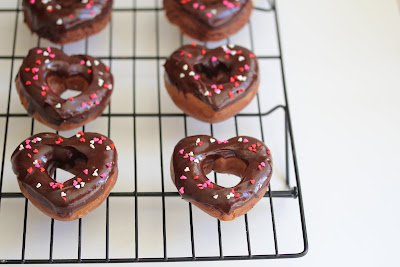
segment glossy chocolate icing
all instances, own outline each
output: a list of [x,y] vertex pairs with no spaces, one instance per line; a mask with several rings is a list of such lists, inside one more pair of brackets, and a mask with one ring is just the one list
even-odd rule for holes
[[240,16],[245,7],[251,4],[249,0],[229,0],[231,1],[225,0],[164,0],[164,6],[169,4],[168,2],[172,1],[176,2],[176,3],[185,14],[187,16],[189,16],[203,24],[205,26],[211,29],[215,29],[225,27],[233,23],[237,16]]
[[[47,47],[49,48],[34,48],[30,50],[22,65],[16,78],[19,89],[19,93],[24,96],[27,100],[28,105],[27,110],[30,115],[36,112],[43,118],[50,123],[55,125],[66,124],[75,124],[84,122],[89,117],[101,113],[109,102],[113,87],[113,77],[108,68],[99,60],[87,55],[78,55],[68,56],[59,49]],[[74,88],[80,90],[84,89],[80,95],[67,99],[60,98],[60,92],[50,87],[49,78],[55,76],[60,77],[63,79],[79,76],[86,80],[88,84],[87,88]]]
[[65,32],[70,30],[89,26],[107,16],[112,12],[112,0],[30,0],[23,0],[22,4],[26,20],[30,26],[32,32],[36,32],[40,36],[51,40],[54,42],[58,42]]
[[230,44],[213,49],[208,49],[203,46],[193,44],[184,46],[176,50],[166,61],[165,66],[165,76],[167,81],[185,94],[192,93],[203,102],[208,104],[216,111],[220,110],[242,98],[250,91],[259,79],[257,58],[250,51],[243,47]]
[[[271,153],[267,147],[260,141],[254,138],[246,136],[235,137],[225,141],[220,141],[210,136],[201,135],[184,138],[176,146],[172,155],[171,168],[172,180],[180,193],[185,200],[198,202],[226,214],[230,214],[235,210],[245,205],[254,199],[255,197],[260,198],[260,193],[268,186],[272,173],[272,160]],[[235,162],[235,167],[228,169],[217,171],[221,172],[234,174],[240,176],[241,180],[237,185],[231,188],[226,188],[213,183],[207,178],[206,174],[216,167],[216,162],[222,158],[223,160],[238,159],[239,163]]]
[[[13,153],[11,158],[13,170],[21,184],[27,192],[43,206],[48,209],[63,217],[67,217],[78,210],[83,208],[102,194],[106,185],[107,179],[117,171],[117,154],[113,141],[97,133],[85,133],[79,132],[78,134],[69,138],[65,138],[53,133],[42,133],[34,135],[21,143]],[[72,173],[76,176],[62,183],[58,183],[50,177],[56,168],[60,168]]]

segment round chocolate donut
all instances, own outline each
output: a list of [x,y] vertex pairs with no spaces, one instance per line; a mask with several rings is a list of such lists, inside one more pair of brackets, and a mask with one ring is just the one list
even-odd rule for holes
[[170,22],[179,26],[181,32],[195,39],[202,41],[218,41],[228,37],[237,32],[248,23],[253,7],[251,0],[167,0],[163,0],[164,8],[166,11],[166,15]]
[[[57,130],[67,130],[79,127],[89,122],[102,114],[102,113],[109,103],[113,88],[113,77],[108,67],[103,64],[100,60],[87,55],[78,55],[68,56],[60,50],[55,48],[48,47],[46,48],[34,48],[29,51],[20,68],[16,78],[16,87],[20,97],[21,101],[28,113],[30,115],[41,122]],[[60,95],[67,89],[83,92],[77,96],[63,99]]]
[[237,114],[253,99],[257,92],[259,83],[258,64],[255,55],[250,51],[243,47],[230,44],[213,49],[207,49],[206,47],[194,44],[184,46],[175,51],[166,61],[165,66],[165,85],[168,92],[175,104],[187,114],[202,121],[213,123],[225,120]]
[[[171,177],[182,198],[192,203],[210,215],[224,221],[232,220],[248,212],[266,193],[272,173],[272,159],[270,150],[260,141],[254,138],[246,136],[235,137],[228,140],[222,141],[218,140],[213,137],[204,135],[198,135],[185,138],[180,141],[176,146],[173,153],[171,163]],[[223,187],[210,181],[206,175],[213,170],[218,173],[226,173],[236,175],[242,179],[237,185],[230,188]]]
[[113,0],[27,0],[23,0],[22,4],[25,21],[32,32],[36,33],[41,37],[49,40],[54,43],[63,44],[80,40],[97,33],[105,28],[111,18]]
[[[49,216],[58,220],[67,221],[80,218],[99,206],[109,194],[115,183],[118,175],[117,152],[112,141],[100,134],[80,132],[73,137],[65,138],[53,133],[43,133],[37,134],[23,141],[15,150],[11,158],[13,170],[17,177],[21,191],[37,208]],[[76,176],[64,182],[58,182],[51,178],[56,168],[62,168]]]

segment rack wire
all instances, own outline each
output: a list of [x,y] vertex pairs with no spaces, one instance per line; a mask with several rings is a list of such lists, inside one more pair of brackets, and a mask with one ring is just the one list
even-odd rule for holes
[[[241,123],[257,123],[257,131],[251,130],[253,134],[265,141],[266,131],[271,132],[270,128],[266,129],[266,119],[282,114],[278,123],[283,127],[283,144],[280,154],[283,168],[284,188],[280,190],[273,190],[273,181],[264,199],[263,215],[268,217],[268,221],[262,222],[271,234],[267,237],[272,244],[268,253],[256,253],[264,248],[256,248],[253,241],[264,232],[257,233],[258,228],[252,227],[259,214],[250,217],[251,212],[234,221],[239,221],[243,234],[243,251],[229,254],[225,240],[231,241],[230,236],[237,230],[232,224],[209,218],[190,204],[180,200],[188,208],[188,215],[182,216],[188,220],[184,225],[188,226],[184,242],[188,246],[186,255],[176,255],[169,250],[173,246],[178,248],[173,251],[178,251],[182,241],[169,238],[171,216],[170,213],[175,214],[168,202],[179,198],[179,194],[170,187],[167,182],[169,152],[165,145],[165,132],[172,131],[165,126],[176,119],[183,123],[183,136],[188,136],[192,132],[196,132],[197,126],[193,127],[193,119],[178,111],[172,112],[165,112],[163,97],[162,71],[160,67],[166,56],[161,53],[160,20],[163,13],[160,2],[156,0],[153,7],[138,7],[137,2],[133,0],[132,7],[115,7],[113,17],[126,13],[132,13],[132,28],[136,27],[139,13],[154,14],[155,36],[155,53],[149,55],[135,54],[138,37],[136,31],[132,30],[133,52],[129,55],[113,55],[113,19],[110,23],[107,39],[108,47],[108,55],[100,55],[99,58],[107,62],[113,71],[115,62],[132,62],[132,101],[131,112],[118,112],[112,106],[120,103],[111,101],[109,108],[98,120],[107,127],[106,133],[113,139],[113,130],[117,124],[113,120],[131,120],[133,132],[129,136],[133,145],[126,154],[133,167],[133,190],[113,190],[103,205],[104,256],[83,256],[86,219],[90,222],[96,221],[99,217],[79,219],[75,225],[77,237],[73,239],[74,256],[55,256],[55,248],[61,241],[57,237],[58,229],[71,227],[72,223],[59,225],[52,219],[48,219],[35,215],[34,208],[23,195],[12,186],[10,180],[15,179],[8,169],[9,156],[13,148],[20,140],[14,138],[14,126],[20,119],[29,124],[29,132],[23,133],[28,136],[44,128],[23,112],[13,112],[13,85],[15,72],[24,56],[16,53],[18,27],[26,27],[21,21],[22,12],[19,0],[16,8],[0,8],[0,18],[4,13],[15,17],[11,40],[12,46],[10,55],[0,54],[0,60],[9,63],[10,74],[7,91],[3,90],[2,95],[7,95],[5,112],[0,112],[0,123],[4,125],[4,132],[0,132],[2,151],[0,187],[0,233],[7,234],[7,227],[22,230],[22,234],[12,234],[20,238],[20,247],[0,235],[0,263],[96,263],[204,261],[291,258],[304,256],[308,250],[308,243],[301,189],[287,96],[279,28],[279,20],[275,4],[269,0],[267,7],[256,7],[255,12],[272,15],[276,29],[278,54],[274,55],[257,54],[259,61],[277,61],[280,68],[283,98],[283,103],[274,105],[267,110],[263,110],[263,102],[259,92],[254,102],[255,112],[241,112],[231,120],[235,137],[244,132]],[[161,169],[158,190],[138,190],[142,185],[143,174],[140,170],[140,158],[144,154],[139,148],[143,141],[139,136],[139,128],[151,123],[155,124],[158,152],[156,157]],[[111,203],[117,199],[134,203],[127,212],[134,218],[129,226],[133,235],[128,242],[132,247],[130,254],[118,255],[114,251],[113,221],[117,207]],[[145,253],[147,240],[141,237],[144,227],[140,220],[146,216],[140,206],[147,199],[161,203],[160,245],[161,253],[153,253],[151,248]],[[143,112],[138,110],[142,95],[139,94],[137,83],[138,62],[155,62],[156,68],[153,74],[156,78],[156,112]],[[196,220],[200,218],[207,223],[207,227],[216,227],[215,237],[217,251],[211,255],[201,252],[199,242],[200,236],[213,233],[198,233],[202,228]],[[40,224],[36,220],[42,221],[49,220],[48,229],[36,228],[39,232],[43,231],[48,239],[48,256],[38,256],[30,252],[34,246],[42,246],[42,238],[32,238],[32,225]],[[284,238],[278,228],[284,229],[281,214],[295,224],[298,234]],[[255,51],[255,34],[263,34],[255,31],[252,20],[248,27],[250,49]],[[201,130],[214,135],[222,132],[217,124],[203,124]],[[275,206],[280,199],[284,199],[294,207],[285,211],[286,205]],[[299,242],[295,249],[282,247],[279,242],[286,244],[290,242]],[[181,45],[191,41],[180,34],[179,41]],[[87,38],[83,43],[85,53],[90,53]],[[217,182],[222,179],[220,174],[214,173],[213,181]],[[43,40],[38,39],[35,45],[43,45]],[[10,220],[9,214],[21,214]],[[123,178],[125,168],[121,171],[119,180]],[[84,131],[94,127],[84,126]],[[225,42],[229,43],[233,41],[229,37]],[[205,43],[206,47],[217,44]],[[122,240],[118,240],[121,246],[125,245]],[[123,130],[125,126],[117,125]],[[114,220],[124,219],[120,217]]]

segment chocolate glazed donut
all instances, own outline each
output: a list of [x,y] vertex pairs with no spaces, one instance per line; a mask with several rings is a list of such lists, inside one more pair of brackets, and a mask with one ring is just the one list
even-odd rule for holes
[[48,39],[54,43],[63,44],[80,40],[97,33],[106,27],[111,18],[113,0],[27,0],[23,0],[22,4],[25,21],[32,32],[37,33],[40,37]]
[[250,51],[243,47],[231,44],[212,49],[193,43],[193,44],[183,46],[177,50],[166,60],[165,66],[165,85],[168,92],[175,104],[187,114],[202,121],[213,123],[225,120],[239,113],[253,99],[257,92],[260,80],[257,60],[254,54]]
[[202,41],[218,41],[228,37],[237,32],[248,23],[253,7],[251,0],[163,0],[164,8],[166,11],[166,15],[170,22],[179,26],[181,32],[195,39]]
[[[218,140],[210,136],[201,135],[184,138],[176,145],[173,153],[171,163],[171,176],[174,183],[183,199],[187,200],[212,216],[225,221],[232,220],[248,212],[266,193],[272,173],[272,159],[270,150],[260,141],[254,138],[245,136],[236,137],[223,141]],[[213,170],[218,173],[224,173],[233,174],[240,177],[241,181],[235,186],[231,188],[226,188],[212,182],[205,176]]]
[[[19,185],[22,192],[36,207],[49,216],[58,220],[67,221],[80,218],[99,206],[108,195],[115,183],[118,175],[117,152],[111,140],[97,133],[87,133],[79,132],[76,136],[65,138],[53,133],[41,133],[28,138],[18,146],[12,155],[11,159],[14,172],[17,176]],[[56,168],[62,168],[76,176],[64,182],[57,182],[51,178]]]
[[[108,67],[103,64],[100,60],[87,55],[78,55],[68,56],[59,49],[47,47],[48,48],[34,48],[30,50],[21,67],[16,78],[16,87],[22,103],[30,115],[41,122],[57,130],[67,130],[79,127],[89,122],[99,116],[108,105],[113,88],[113,77]],[[60,95],[67,89],[82,91],[78,96],[63,99]]]

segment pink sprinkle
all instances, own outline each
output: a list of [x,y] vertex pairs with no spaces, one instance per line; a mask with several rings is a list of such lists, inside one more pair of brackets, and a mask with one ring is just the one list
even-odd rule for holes
[[84,173],[87,174],[88,174],[88,169],[83,170]]
[[92,139],[96,142],[100,140],[101,139],[95,137],[95,138]]
[[197,3],[193,3],[193,8],[197,9],[199,6],[199,4]]
[[219,140],[218,141],[217,139],[217,143],[220,144],[223,142]]
[[204,10],[205,9],[205,5],[201,5],[200,8],[200,10]]
[[109,168],[112,166],[111,163],[106,163],[106,166]]
[[49,57],[51,58],[55,58],[55,54],[50,54]]
[[201,77],[199,75],[195,75],[194,78],[196,80],[197,80]]
[[265,167],[265,163],[263,162],[262,161],[260,165],[264,167]]
[[184,194],[184,187],[181,187],[179,190],[180,193],[183,194]]
[[43,51],[39,49],[38,51],[37,49],[37,54],[41,54]]
[[194,157],[190,157],[190,161],[193,161],[195,158]]
[[82,102],[81,105],[82,108],[85,108],[87,104],[84,102]]
[[48,46],[47,49],[48,53],[51,53],[51,47]]
[[49,185],[52,187],[54,184],[54,182],[50,182]]
[[106,174],[104,173],[99,176],[102,178],[106,177]]
[[35,166],[36,168],[40,168],[40,167],[39,163],[36,163]]
[[231,53],[231,51],[228,47],[225,51],[226,55],[227,54]]
[[246,143],[250,142],[247,140],[249,139],[244,138],[243,142]]
[[33,4],[35,3],[35,0],[30,0],[30,3]]
[[73,186],[79,185],[78,184],[78,183],[75,179],[73,182]]
[[213,62],[217,61],[217,59],[214,55],[211,59],[212,63]]
[[97,98],[97,94],[94,93],[90,95],[90,98],[93,99]]
[[187,177],[183,175],[179,178],[182,180],[186,180],[187,178]]
[[93,102],[97,105],[99,105],[101,103],[97,100],[96,100]]
[[31,149],[31,146],[29,144],[24,147],[27,149]]
[[28,144],[32,141],[28,139],[24,141],[26,142],[24,143]]
[[100,140],[99,139],[98,144],[102,144],[102,140]]
[[33,78],[33,80],[38,80],[38,75],[35,75]]
[[186,152],[185,156],[182,157],[184,158],[188,158],[189,157],[187,153]]
[[207,17],[211,18],[212,17],[212,13],[211,12],[207,12],[206,15]]
[[83,61],[82,59],[80,62],[81,65],[84,65],[85,63],[84,59]]
[[178,151],[180,152],[178,153],[183,154],[184,150],[185,149],[182,149]]
[[247,71],[249,68],[249,67],[246,63],[244,67]]
[[229,142],[226,140],[224,140],[223,143],[225,143],[225,144]]
[[210,87],[213,89],[217,89],[217,88],[216,84],[214,84]]

